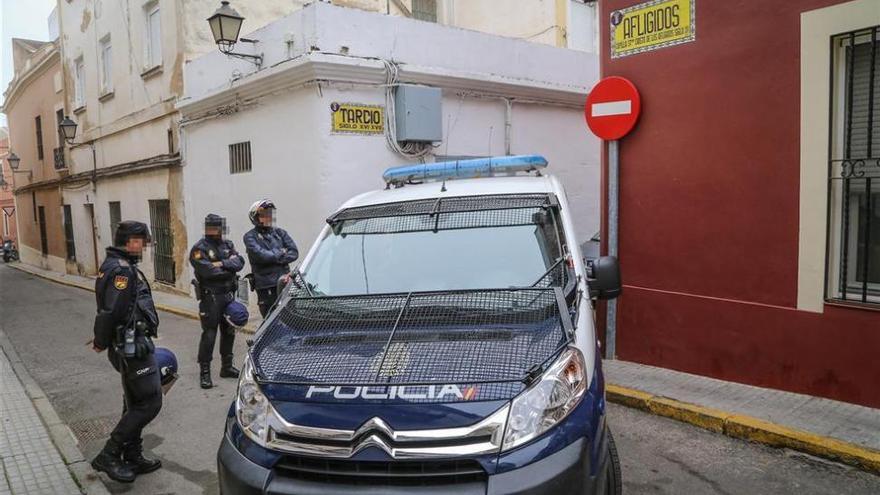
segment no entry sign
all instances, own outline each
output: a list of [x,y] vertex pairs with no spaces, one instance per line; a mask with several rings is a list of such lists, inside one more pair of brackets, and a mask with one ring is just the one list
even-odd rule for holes
[[634,84],[623,77],[611,76],[598,82],[589,94],[586,101],[585,110],[586,121],[592,132],[601,139],[610,141],[620,139],[631,131],[635,125],[640,113],[640,96]]

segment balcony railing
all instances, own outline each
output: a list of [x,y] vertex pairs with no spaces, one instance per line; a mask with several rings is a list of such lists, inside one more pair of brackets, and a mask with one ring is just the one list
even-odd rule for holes
[[67,167],[65,162],[64,149],[63,147],[58,147],[53,149],[54,165],[55,170],[59,170],[66,169]]

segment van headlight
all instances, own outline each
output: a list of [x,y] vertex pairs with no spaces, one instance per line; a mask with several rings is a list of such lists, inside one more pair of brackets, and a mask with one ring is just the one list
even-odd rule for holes
[[532,440],[551,428],[567,416],[578,404],[582,398],[587,387],[587,375],[583,355],[579,350],[571,347],[564,351],[556,361],[550,366],[536,383],[513,399],[502,446],[502,451],[510,450]]
[[248,356],[244,364],[239,383],[236,400],[236,416],[239,424],[247,436],[261,446],[265,446],[268,428],[267,421],[270,408],[269,401],[261,391],[254,377],[254,371],[250,356]]

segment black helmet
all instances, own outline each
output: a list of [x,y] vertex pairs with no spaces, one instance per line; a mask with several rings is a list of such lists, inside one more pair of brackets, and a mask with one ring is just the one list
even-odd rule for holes
[[259,214],[262,210],[271,209],[277,209],[273,202],[269,199],[262,199],[253,203],[249,211],[249,218],[252,224],[256,226],[260,226],[259,219],[258,220]]
[[218,227],[225,227],[225,218],[221,216],[211,213],[206,216],[204,222],[205,227],[215,226]]
[[114,245],[120,247],[126,245],[130,237],[138,236],[143,237],[148,244],[151,240],[150,232],[146,224],[136,221],[123,221],[118,224],[114,237]]

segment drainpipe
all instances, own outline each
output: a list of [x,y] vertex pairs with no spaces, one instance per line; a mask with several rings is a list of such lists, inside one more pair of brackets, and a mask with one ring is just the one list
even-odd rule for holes
[[504,98],[505,104],[505,154],[509,157],[511,154],[511,142],[512,120],[512,99],[508,98]]

